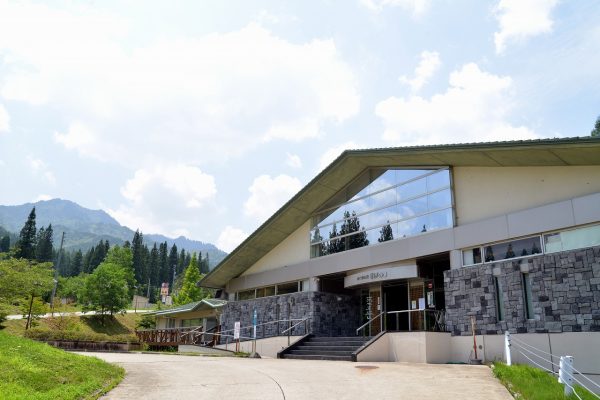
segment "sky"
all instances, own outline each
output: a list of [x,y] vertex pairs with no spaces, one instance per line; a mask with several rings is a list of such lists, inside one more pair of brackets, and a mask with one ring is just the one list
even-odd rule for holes
[[229,252],[346,149],[580,136],[589,136],[600,110],[600,5],[595,1],[522,0],[472,1],[453,0],[195,1],[110,0],[21,2],[0,0],[0,204],[10,205],[54,198],[69,199],[91,209],[104,209],[120,223],[133,229],[211,242]]

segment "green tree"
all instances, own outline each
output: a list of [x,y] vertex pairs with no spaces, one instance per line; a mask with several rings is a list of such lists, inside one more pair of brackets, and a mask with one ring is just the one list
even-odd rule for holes
[[[177,269],[177,274],[180,274],[184,272],[186,265],[190,265],[188,264],[185,263],[186,258],[186,254],[185,249],[182,248],[179,254]],[[199,255],[199,259],[201,259],[201,255]]]
[[199,270],[196,254],[192,255],[191,261],[185,271],[182,287],[178,294],[174,298],[174,304],[181,305],[201,300],[209,295],[199,287],[197,285],[198,282],[202,277]]
[[130,298],[132,298],[134,293],[133,292],[136,282],[133,267],[133,260],[132,249],[118,246],[114,246],[113,248],[109,249],[108,253],[105,259],[105,262],[119,266],[124,271],[124,275],[126,279],[130,292]]
[[140,283],[145,283],[147,279],[147,275],[145,265],[145,261],[143,243],[143,234],[138,230],[135,231],[131,244],[131,248],[134,272],[136,281]]
[[392,229],[388,220],[387,224],[382,227],[380,231],[380,237],[378,238],[378,242],[383,242],[391,240],[393,240],[393,234]]
[[0,260],[0,303],[14,305],[25,304],[27,317],[26,329],[31,326],[33,306],[36,299],[46,294],[51,290],[53,283],[52,263],[38,263],[23,259],[10,258],[12,259]]
[[176,272],[178,261],[178,251],[177,247],[174,243],[169,253],[168,264],[171,286],[174,286],[174,284],[176,276]]
[[312,245],[312,249],[314,256],[322,256],[327,254],[327,248],[320,233],[319,227],[316,227],[315,231],[311,240]]
[[159,280],[158,285],[169,282],[169,277],[170,277],[168,265],[168,247],[166,242],[160,244],[159,249]]
[[99,312],[104,316],[107,312],[111,315],[125,309],[130,302],[130,290],[128,286],[126,270],[119,265],[109,262],[104,262],[96,268],[92,274],[87,277],[83,289],[80,294],[80,303],[84,311],[94,311]]
[[150,252],[148,263],[148,269],[150,280],[150,285],[156,287],[159,283],[159,251],[155,242],[152,249]]
[[36,257],[37,261],[42,262],[49,262],[53,260],[53,231],[52,226],[50,223],[47,228],[41,227],[37,235],[36,246]]
[[62,298],[70,299],[73,301],[77,302],[85,285],[86,280],[88,276],[87,274],[81,274],[76,276],[63,278],[65,277],[59,278],[58,289],[57,294]]
[[327,254],[334,254],[345,250],[344,246],[345,246],[344,242],[340,239],[335,237],[337,237],[340,233],[338,233],[336,223],[334,223],[331,231],[329,234],[329,239],[330,239],[327,246]]
[[366,246],[369,244],[369,240],[367,238],[367,233],[361,228],[359,219],[354,210],[351,214],[349,211],[344,211],[344,221],[340,229],[340,235],[348,235],[343,238],[343,241],[345,241],[345,250],[352,249]]
[[33,207],[24,226],[23,227],[20,232],[19,238],[16,245],[16,252],[15,256],[18,258],[22,258],[31,260],[35,259],[36,251],[35,253],[36,235],[36,218],[35,207]]
[[10,249],[10,237],[9,235],[5,235],[0,238],[0,252],[8,252]]
[[600,137],[600,116],[598,116],[596,120],[594,128],[591,132],[591,136],[594,137]]
[[70,276],[76,276],[82,273],[83,271],[83,255],[81,250],[79,248],[74,254],[73,259],[72,257],[71,267],[69,273]]

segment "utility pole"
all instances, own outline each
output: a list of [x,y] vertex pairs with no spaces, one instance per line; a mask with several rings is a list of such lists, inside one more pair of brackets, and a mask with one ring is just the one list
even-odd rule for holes
[[55,266],[54,277],[54,283],[51,296],[51,314],[53,317],[54,313],[54,301],[57,289],[58,279],[58,272],[60,265],[62,257],[61,258],[65,234],[64,230],[62,233],[61,242],[57,258],[58,258],[57,262]]

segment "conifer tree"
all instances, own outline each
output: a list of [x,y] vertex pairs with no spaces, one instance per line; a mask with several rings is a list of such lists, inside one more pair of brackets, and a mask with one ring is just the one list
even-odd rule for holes
[[178,275],[182,273],[185,269],[186,265],[189,265],[189,263],[185,265],[186,255],[185,249],[182,248],[179,254],[177,269],[177,273]]
[[6,235],[0,238],[0,252],[8,252],[10,249],[10,236]]
[[166,242],[160,244],[159,249],[159,280],[158,285],[169,282],[170,275],[168,265],[168,247]]
[[335,238],[340,234],[337,230],[336,223],[334,223],[331,232],[329,233],[329,237],[330,239],[328,243],[327,250],[327,254],[332,254],[345,250],[344,248],[344,244],[341,239]]
[[147,275],[145,269],[144,261],[143,238],[143,234],[137,230],[135,231],[131,244],[131,250],[133,258],[133,265],[135,276],[136,281],[140,283],[144,283],[147,278]]
[[174,243],[170,251],[168,261],[169,275],[170,273],[169,278],[170,286],[173,287],[175,281],[177,264],[178,264],[178,251],[177,247]]
[[41,227],[37,235],[36,254],[36,259],[40,262],[51,262],[53,259],[53,231],[52,226],[50,223],[47,228]]
[[152,249],[150,252],[148,263],[148,267],[150,280],[150,285],[156,287],[159,285],[159,272],[160,274],[159,265],[159,251],[155,242]]
[[382,227],[380,231],[380,237],[378,238],[378,242],[383,242],[391,240],[393,240],[393,234],[392,229],[388,221],[387,220],[387,224]]
[[79,248],[74,254],[71,265],[70,272],[70,276],[76,276],[83,272],[83,257],[82,252]]
[[192,256],[190,264],[186,267],[182,288],[174,299],[174,304],[181,305],[201,300],[207,296],[201,288],[197,286],[197,284],[201,277],[195,252]]
[[24,226],[23,227],[20,232],[19,239],[16,245],[16,257],[19,258],[29,259],[31,260],[35,259],[36,231],[36,218],[35,207],[33,207]]

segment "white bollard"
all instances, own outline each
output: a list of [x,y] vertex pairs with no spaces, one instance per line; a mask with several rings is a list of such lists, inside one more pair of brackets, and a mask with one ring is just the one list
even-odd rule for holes
[[564,384],[564,392],[565,396],[571,395],[573,391],[571,388],[573,387],[574,383],[572,376],[573,374],[573,356],[561,356],[559,366],[559,377],[558,382]]
[[512,365],[511,353],[510,346],[511,346],[510,339],[510,335],[509,331],[505,331],[505,351],[506,363],[507,367]]

